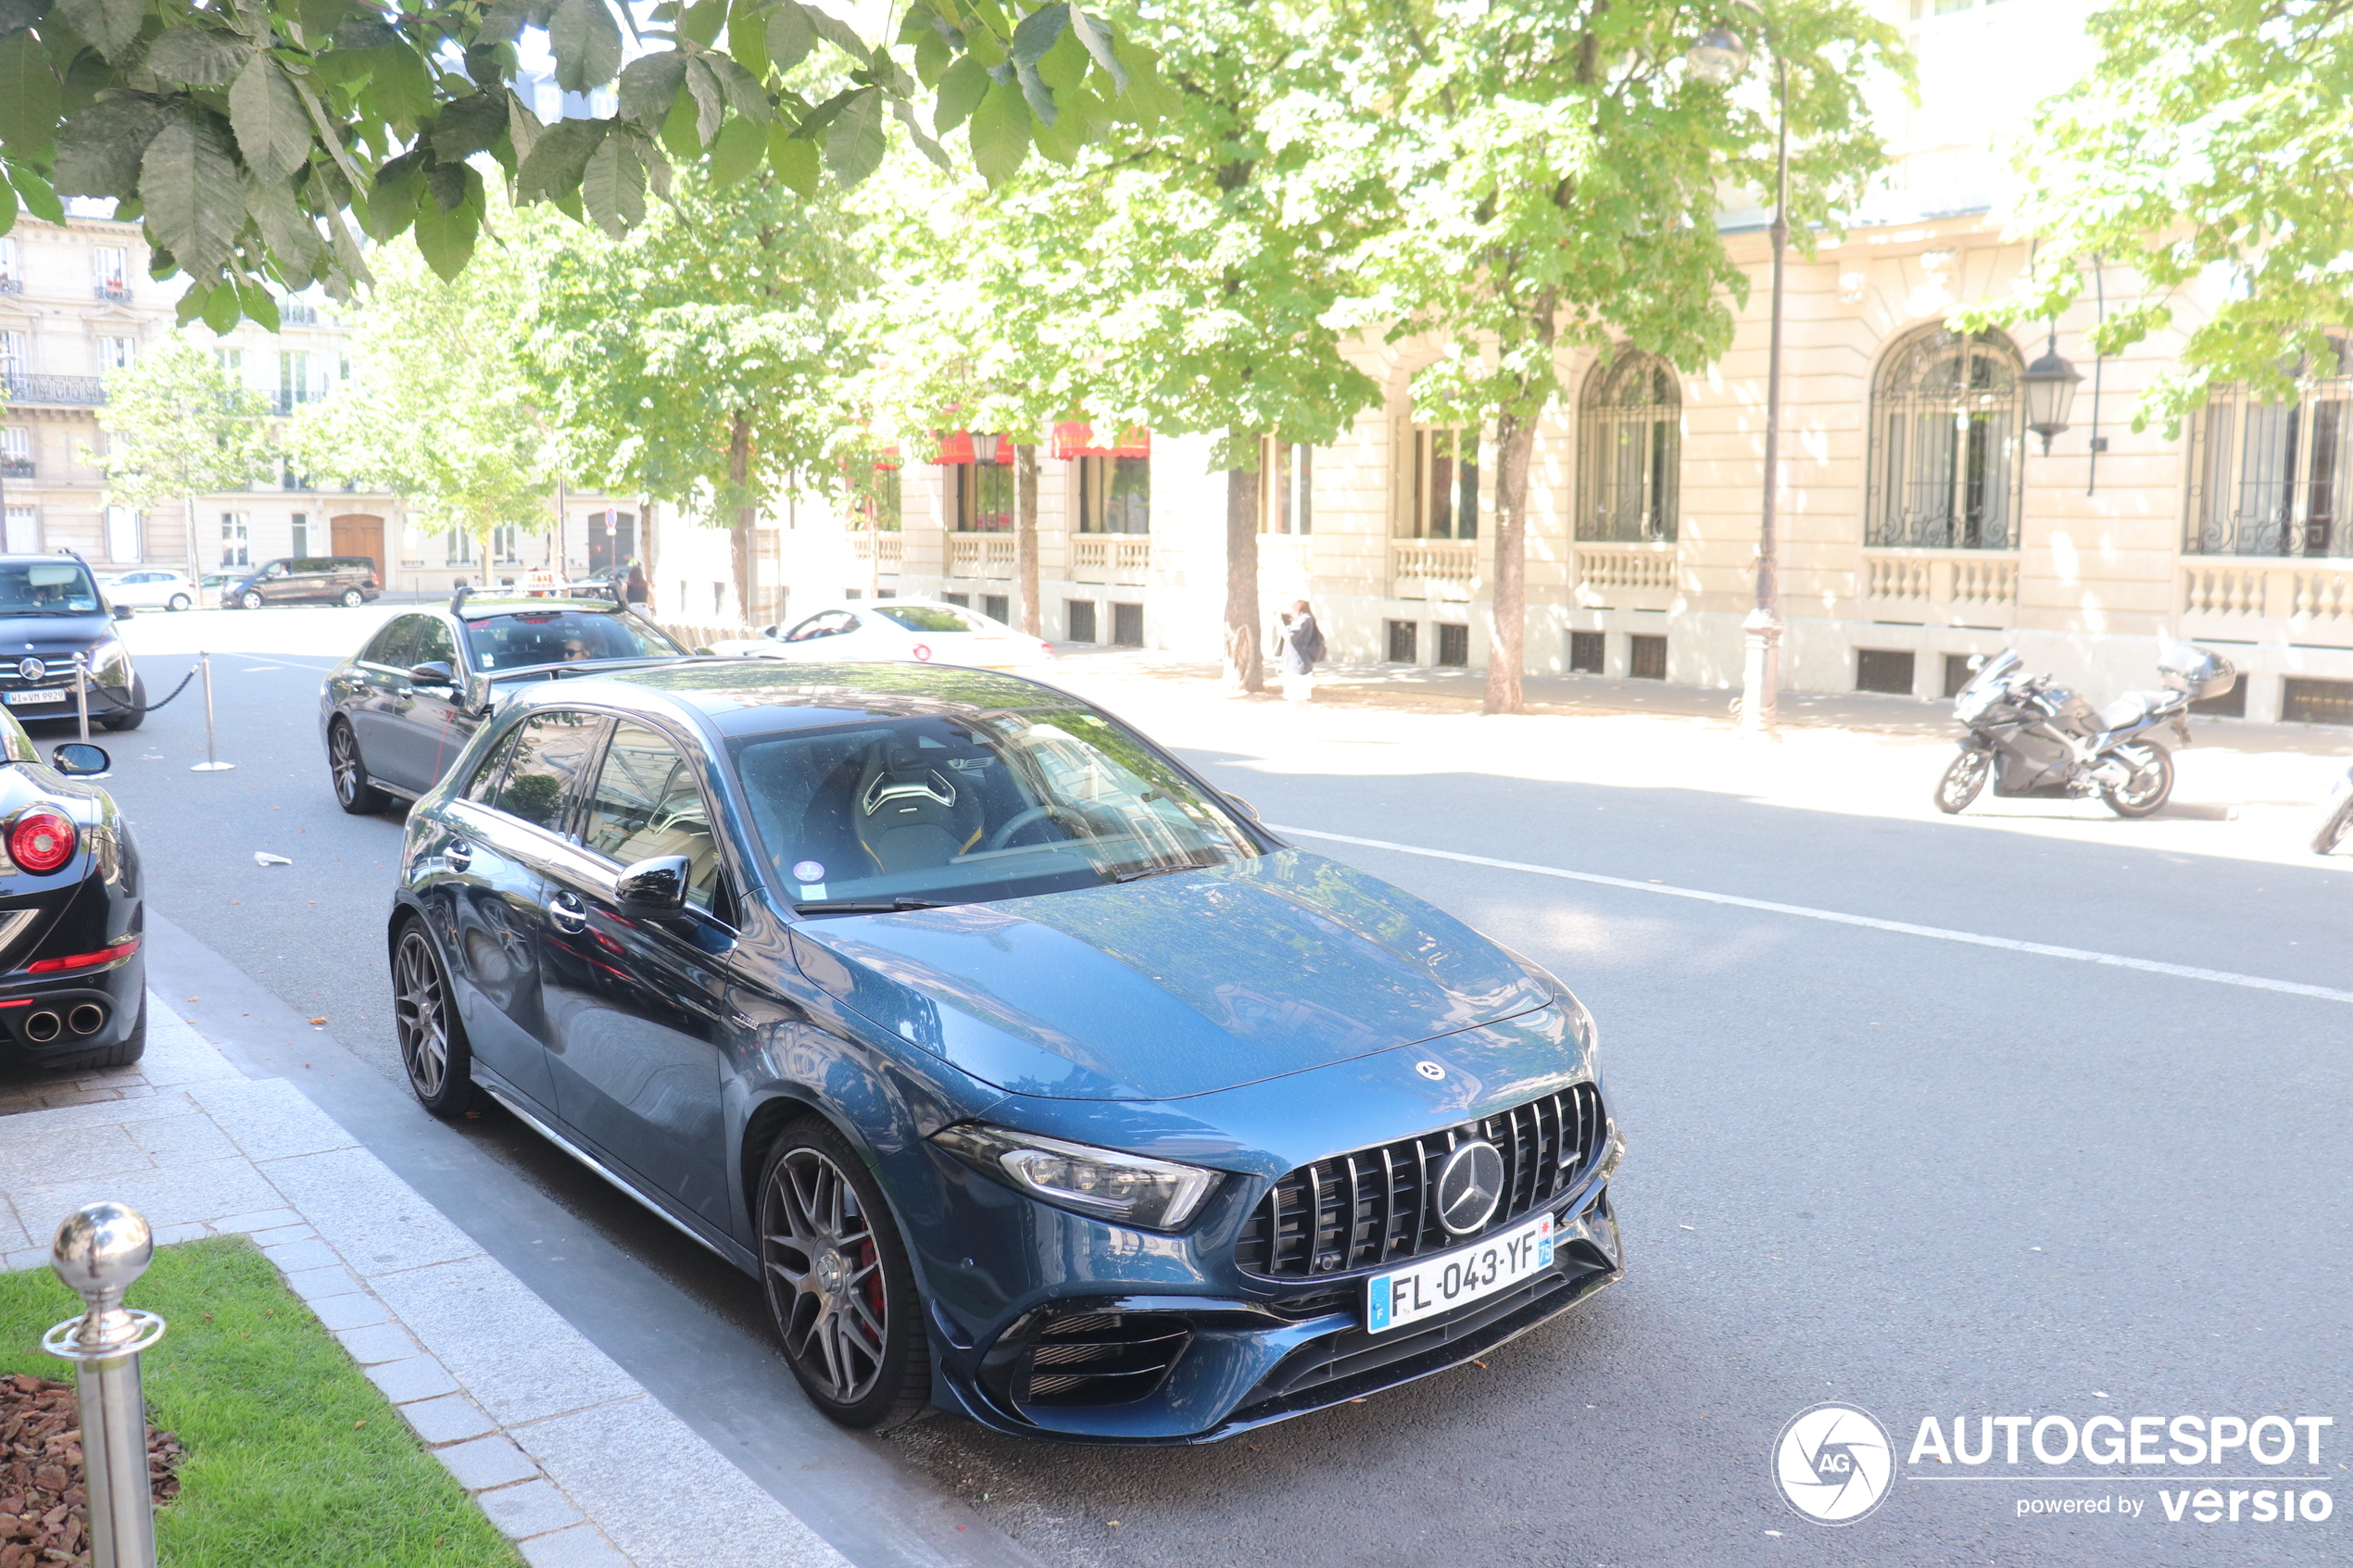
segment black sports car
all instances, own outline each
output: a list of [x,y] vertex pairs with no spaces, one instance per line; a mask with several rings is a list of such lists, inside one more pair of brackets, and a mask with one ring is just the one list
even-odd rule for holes
[[94,783],[111,765],[103,747],[69,742],[54,747],[47,764],[15,718],[0,711],[0,1060],[16,1068],[60,1069],[128,1064],[143,1055],[145,1037],[142,875],[136,844],[109,795]]
[[422,609],[391,619],[359,652],[330,671],[321,689],[322,734],[337,799],[347,813],[372,814],[388,809],[396,798],[412,800],[434,785],[505,694],[519,684],[686,658],[688,653],[657,625],[611,598],[478,596],[460,588],[447,608]]

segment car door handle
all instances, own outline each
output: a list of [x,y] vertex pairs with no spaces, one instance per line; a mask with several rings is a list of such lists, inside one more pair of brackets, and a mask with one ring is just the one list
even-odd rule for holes
[[583,901],[571,892],[558,892],[549,900],[548,906],[551,921],[560,930],[575,934],[585,930],[588,922],[588,912]]
[[454,871],[463,872],[469,869],[473,852],[472,847],[462,840],[453,840],[445,848],[443,853],[446,863]]

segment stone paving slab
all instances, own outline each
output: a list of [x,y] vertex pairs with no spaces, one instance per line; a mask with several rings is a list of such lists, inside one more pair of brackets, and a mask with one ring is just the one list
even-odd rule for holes
[[69,1213],[93,1200],[127,1201],[147,1217],[160,1243],[228,1233],[249,1235],[534,1568],[848,1568],[847,1560],[715,1450],[285,1080],[247,1080],[151,992],[148,1052],[141,1063],[113,1073],[0,1085],[0,1269],[47,1267],[46,1238]]

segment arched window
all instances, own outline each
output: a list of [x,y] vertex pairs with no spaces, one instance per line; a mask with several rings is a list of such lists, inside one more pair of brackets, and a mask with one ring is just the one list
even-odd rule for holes
[[2259,401],[2239,385],[2218,389],[2195,417],[2185,553],[2201,555],[2353,557],[2353,347],[2337,339],[2325,364],[2305,367],[2291,402]]
[[2021,490],[2024,419],[2020,355],[2007,335],[1994,331],[1967,335],[1933,324],[1899,340],[1881,362],[1872,396],[1866,542],[1869,546],[2001,550],[2016,549]]
[[1574,535],[1580,541],[1673,541],[1677,535],[1677,498],[1680,460],[1680,389],[1675,370],[1661,358],[1623,348],[1590,370],[1580,396],[1579,481]]

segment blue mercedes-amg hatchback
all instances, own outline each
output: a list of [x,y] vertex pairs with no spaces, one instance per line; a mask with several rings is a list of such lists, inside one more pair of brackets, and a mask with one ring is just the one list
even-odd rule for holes
[[519,692],[412,811],[388,934],[401,1052],[416,1094],[438,1113],[486,1094],[761,1283],[790,1365],[812,1401],[844,1425],[882,1429],[935,1404],[1009,1433],[1100,1442],[1204,1441],[1457,1365],[1571,1307],[1618,1275],[1620,1245],[1605,1190],[1620,1145],[1598,1087],[1592,1020],[1557,980],[1424,902],[1358,871],[1290,847],[1132,728],[1060,690],[1009,675],[915,665],[779,666],[731,660],[680,663]]

